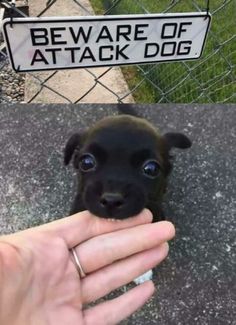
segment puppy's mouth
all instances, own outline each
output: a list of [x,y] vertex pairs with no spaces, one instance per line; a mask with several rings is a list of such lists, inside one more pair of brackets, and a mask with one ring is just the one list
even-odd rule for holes
[[128,208],[123,208],[119,210],[117,209],[103,209],[99,207],[89,205],[85,207],[93,214],[99,217],[107,219],[111,221],[118,221],[129,218],[136,215],[142,211],[144,207],[144,206],[141,207],[137,209],[131,209],[127,207]]
[[132,190],[124,195],[119,192],[106,192],[101,194],[96,192],[92,186],[89,186],[84,193],[84,199],[85,207],[93,214],[99,217],[115,220],[119,220],[126,219],[130,217],[134,216],[141,212],[145,206],[146,200],[145,196],[142,191],[138,188],[132,188]]

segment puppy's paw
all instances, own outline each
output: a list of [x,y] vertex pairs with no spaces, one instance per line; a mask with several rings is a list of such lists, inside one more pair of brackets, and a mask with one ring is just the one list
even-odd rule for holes
[[146,281],[151,280],[153,275],[153,271],[151,270],[148,271],[140,276],[136,278],[133,280],[137,286],[138,285],[144,283]]

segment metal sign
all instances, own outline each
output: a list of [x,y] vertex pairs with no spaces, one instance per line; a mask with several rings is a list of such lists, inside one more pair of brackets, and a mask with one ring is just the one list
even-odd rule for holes
[[11,64],[14,70],[19,72],[78,68],[149,63],[178,60],[188,60],[197,59],[201,56],[211,18],[207,13],[176,13],[174,14],[164,14],[109,16],[30,18],[23,18],[5,19],[3,23],[3,30]]

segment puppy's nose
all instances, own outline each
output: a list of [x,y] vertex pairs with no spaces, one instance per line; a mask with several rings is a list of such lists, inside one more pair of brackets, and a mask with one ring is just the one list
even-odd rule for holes
[[121,207],[124,203],[124,199],[122,195],[119,193],[104,193],[101,197],[100,203],[103,207],[112,209]]

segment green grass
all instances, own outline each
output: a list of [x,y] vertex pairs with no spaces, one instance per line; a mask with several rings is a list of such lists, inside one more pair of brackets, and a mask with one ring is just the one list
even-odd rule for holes
[[[214,11],[222,5],[223,0],[210,1],[210,12],[213,13],[212,22],[204,51],[201,59],[192,61],[161,63],[153,65],[131,66],[122,67],[122,71],[133,94],[136,102],[148,103],[159,102],[168,102],[185,103],[194,102],[198,103],[219,102],[236,102],[236,80],[235,76],[236,54],[236,43],[235,39],[236,31],[235,15],[236,9],[236,1],[232,1],[214,13]],[[144,13],[143,7],[150,13],[160,13],[167,9],[168,5],[171,1],[161,0],[157,1],[143,0],[136,1],[130,0],[121,0],[108,14],[127,14]],[[206,1],[202,0],[197,1],[185,0],[181,0],[167,11],[170,12],[194,12],[198,10],[193,3],[197,4],[202,11],[206,8]],[[91,2],[96,14],[102,14],[115,3],[111,0],[91,0]],[[136,84],[141,84],[137,88]],[[138,4],[142,4],[143,8]]]

